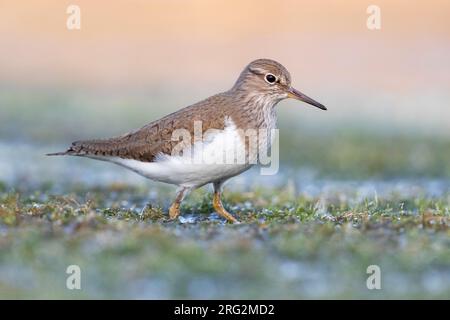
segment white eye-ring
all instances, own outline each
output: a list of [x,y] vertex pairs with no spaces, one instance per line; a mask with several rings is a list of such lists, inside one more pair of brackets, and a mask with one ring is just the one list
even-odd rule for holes
[[270,84],[275,84],[273,83],[277,82],[277,77],[274,75],[270,73],[267,73],[264,78],[266,82]]

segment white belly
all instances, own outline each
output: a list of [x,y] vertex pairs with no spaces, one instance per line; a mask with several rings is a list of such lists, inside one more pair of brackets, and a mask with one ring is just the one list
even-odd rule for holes
[[228,179],[245,171],[251,167],[251,165],[210,164],[206,165],[179,162],[178,160],[169,159],[165,161],[149,163],[126,159],[111,159],[111,161],[132,170],[141,175],[150,179],[180,186],[192,188],[196,188],[211,182]]
[[224,130],[213,132],[205,137],[202,141],[195,144],[192,148],[191,156],[187,157],[162,154],[157,157],[156,161],[152,162],[146,162],[130,159],[125,159],[117,157],[91,157],[100,160],[109,161],[127,168],[141,175],[150,179],[180,186],[192,188],[196,188],[215,181],[224,180],[237,175],[249,169],[253,164],[238,156],[238,150],[245,150],[245,146],[234,125],[231,121]]

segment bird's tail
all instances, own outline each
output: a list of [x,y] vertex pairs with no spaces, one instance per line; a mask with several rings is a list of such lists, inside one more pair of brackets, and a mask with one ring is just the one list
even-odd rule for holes
[[51,153],[45,154],[48,156],[62,156],[69,155],[76,156],[87,155],[85,154],[89,153],[83,148],[93,140],[87,140],[85,141],[76,141],[72,143],[72,144],[66,151]]
[[47,156],[60,156],[67,155],[68,153],[68,151],[63,151],[65,152],[61,152],[49,153],[45,155]]
[[77,141],[73,142],[71,146],[65,151],[52,153],[47,154],[47,156],[62,156],[66,155],[77,156],[87,156],[91,155],[96,156],[111,156],[118,155],[120,151],[124,148],[122,141],[117,138],[112,138],[110,139],[100,139]]
[[56,156],[73,155],[77,155],[78,152],[71,146],[66,151],[51,153],[47,153],[46,156]]

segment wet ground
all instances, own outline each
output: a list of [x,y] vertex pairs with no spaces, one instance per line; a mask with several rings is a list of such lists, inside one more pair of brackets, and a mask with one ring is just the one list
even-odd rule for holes
[[[231,180],[225,188],[225,206],[243,222],[239,225],[228,225],[214,213],[208,187],[193,193],[182,206],[183,215],[176,221],[167,221],[166,211],[174,194],[174,188],[149,181],[112,164],[76,158],[48,158],[42,155],[57,148],[53,146],[36,147],[25,144],[1,144],[0,173],[0,298],[328,298],[450,298],[450,179],[438,176],[418,177],[413,175],[391,178],[360,178],[356,175],[350,179],[321,176],[309,167],[282,166],[280,173],[274,176],[260,176],[257,169]],[[81,270],[81,290],[66,289],[66,267],[77,264]],[[378,265],[381,271],[381,290],[368,290],[367,283],[369,265]]]

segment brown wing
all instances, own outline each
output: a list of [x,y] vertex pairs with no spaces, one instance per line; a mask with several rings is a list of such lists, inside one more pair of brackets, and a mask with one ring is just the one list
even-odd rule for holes
[[67,151],[48,155],[107,156],[111,156],[150,162],[154,161],[155,157],[160,153],[171,154],[172,150],[180,141],[176,140],[172,142],[172,134],[175,129],[185,129],[189,131],[193,140],[194,125],[194,121],[202,121],[202,128],[203,132],[211,128],[223,129],[227,106],[229,99],[227,93],[222,93],[180,110],[165,117],[159,120],[152,122],[137,130],[117,137],[106,139],[99,139],[79,141],[73,142]]

